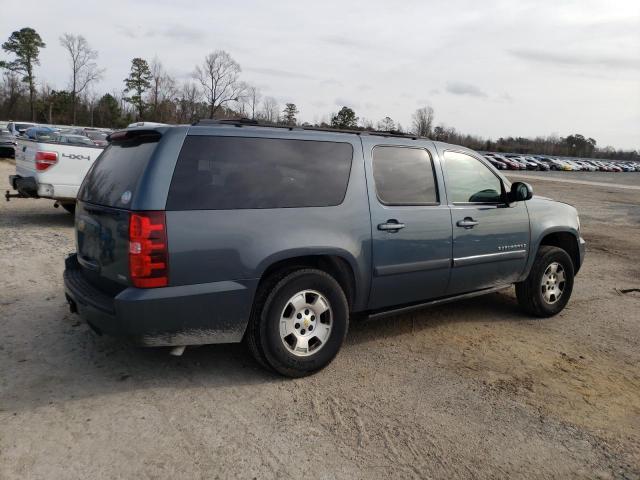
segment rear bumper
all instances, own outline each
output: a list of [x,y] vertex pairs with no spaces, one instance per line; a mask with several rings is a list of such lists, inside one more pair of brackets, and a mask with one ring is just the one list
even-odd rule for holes
[[9,175],[9,182],[12,188],[17,191],[21,196],[26,197],[31,197],[38,198],[38,183],[34,177],[23,177],[19,175]]
[[12,188],[18,192],[18,196],[32,198],[50,198],[58,200],[75,200],[79,189],[78,185],[53,184],[41,183],[34,177],[24,177],[20,175],[9,175],[9,182]]
[[11,145],[0,145],[0,158],[15,158],[15,147]]
[[171,346],[238,342],[242,339],[249,317],[257,280],[243,281],[225,281],[202,284],[151,289],[126,288],[115,296],[109,296],[97,289],[84,278],[75,254],[67,257],[64,275],[65,292],[72,312],[77,313],[98,333],[126,337],[143,346]]

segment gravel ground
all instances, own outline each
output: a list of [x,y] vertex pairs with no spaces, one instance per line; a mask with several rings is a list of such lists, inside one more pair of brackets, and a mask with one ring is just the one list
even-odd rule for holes
[[[170,357],[165,349],[139,349],[92,333],[65,305],[61,279],[64,256],[73,250],[72,217],[45,200],[19,200],[0,204],[0,325],[4,336],[0,348],[0,479],[221,478],[495,478],[640,478],[640,291],[621,291],[640,288],[640,191],[532,180],[535,191],[578,206],[588,247],[587,260],[576,281],[573,299],[562,314],[547,320],[534,320],[519,313],[512,290],[383,320],[352,322],[347,342],[333,365],[313,377],[289,381],[262,371],[239,344],[188,349],[182,358]],[[565,177],[640,184],[640,174],[559,174]],[[14,167],[0,160],[0,186]]]

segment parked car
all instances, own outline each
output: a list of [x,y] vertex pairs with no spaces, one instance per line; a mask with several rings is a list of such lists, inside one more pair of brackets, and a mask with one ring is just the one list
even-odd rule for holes
[[528,314],[546,317],[560,312],[570,299],[574,276],[584,261],[584,247],[576,208],[545,198],[533,197],[529,184],[508,181],[481,155],[462,147],[402,136],[266,127],[239,122],[201,122],[192,126],[140,127],[112,133],[111,142],[81,183],[75,220],[77,251],[66,260],[64,283],[70,310],[80,314],[97,332],[128,337],[148,346],[173,346],[173,354],[180,354],[187,345],[245,341],[258,362],[284,375],[296,377],[310,374],[326,366],[337,354],[345,338],[350,317],[356,314],[374,318],[492,292],[515,283],[518,302]]
[[563,159],[556,159],[560,164],[560,170],[567,171],[575,171],[576,169],[568,162]]
[[38,139],[47,140],[53,139],[56,135],[56,132],[51,128],[44,126],[35,126],[26,129],[23,133],[24,137],[34,140],[40,140]]
[[55,206],[61,205],[66,210],[73,214],[75,207],[75,201],[79,187],[86,173],[103,149],[94,145],[87,137],[74,135],[60,134],[56,132],[46,132],[42,135],[34,133],[34,138],[24,137],[18,137],[16,151],[16,174],[9,176],[9,183],[16,193],[6,192],[5,197],[8,201],[13,198],[49,198],[56,201]]
[[514,170],[521,170],[526,168],[519,162],[511,158],[508,158],[502,155],[496,154],[494,154],[493,157],[502,162],[507,164],[508,168]]
[[74,129],[73,133],[78,135],[82,135],[90,139],[96,146],[106,147],[108,143],[107,138],[109,134],[105,132],[96,128],[88,128],[84,128]]
[[38,125],[34,123],[24,122],[9,122],[6,127],[6,128],[12,135],[17,136],[22,135],[27,129]]
[[60,143],[76,145],[93,146],[98,145],[88,137],[83,135],[73,134],[68,134],[62,133],[58,134],[54,137],[54,140]]
[[554,159],[552,159],[548,157],[540,156],[536,156],[535,159],[547,165],[548,165],[550,170],[560,170],[561,168],[561,164]]
[[598,170],[593,165],[588,162],[584,161],[576,161],[583,169],[583,170],[591,172]]
[[538,166],[536,162],[531,161],[526,157],[522,156],[517,158],[519,161],[525,164],[527,170],[538,170]]
[[11,132],[4,130],[6,131],[0,131],[0,158],[14,158],[15,154],[15,148],[17,144],[15,136],[10,133]]
[[526,157],[528,161],[535,163],[537,165],[537,169],[541,171],[549,171],[551,168],[550,164],[537,159],[533,157]]
[[506,163],[503,162],[491,156],[485,156],[486,159],[495,167],[500,170],[504,170],[508,168]]

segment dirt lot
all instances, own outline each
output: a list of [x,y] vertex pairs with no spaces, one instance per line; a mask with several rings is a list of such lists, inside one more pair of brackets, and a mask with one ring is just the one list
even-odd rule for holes
[[[62,290],[63,258],[73,250],[72,217],[45,200],[2,201],[0,208],[0,370],[0,479],[145,478],[412,478],[640,478],[640,291],[621,293],[627,289],[640,289],[640,190],[533,180],[535,192],[577,205],[588,245],[587,261],[576,280],[574,296],[567,309],[554,319],[534,320],[520,314],[512,291],[384,320],[353,323],[344,350],[330,367],[309,379],[288,380],[263,372],[240,345],[211,346],[188,350],[182,358],[170,357],[165,350],[136,349],[108,338],[97,337],[67,309]],[[558,174],[552,177],[640,185],[640,174]],[[13,165],[0,160],[0,185],[4,186]]]

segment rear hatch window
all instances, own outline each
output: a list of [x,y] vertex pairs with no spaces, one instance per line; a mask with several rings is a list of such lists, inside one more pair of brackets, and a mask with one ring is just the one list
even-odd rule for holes
[[78,196],[79,200],[93,204],[121,208],[128,208],[137,188],[140,178],[146,167],[155,149],[160,138],[160,134],[153,132],[128,132],[124,138],[114,140],[104,151],[96,161],[82,183]]

